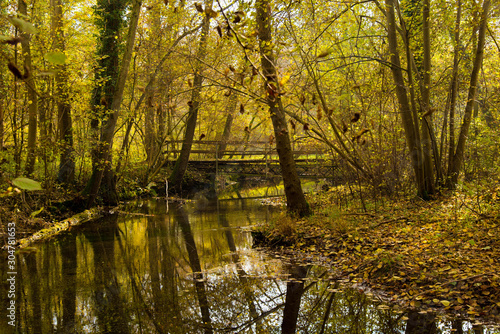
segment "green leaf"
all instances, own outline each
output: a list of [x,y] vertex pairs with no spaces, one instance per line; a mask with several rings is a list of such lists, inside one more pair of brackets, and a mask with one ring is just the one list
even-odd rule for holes
[[30,191],[35,190],[42,190],[41,185],[39,182],[26,178],[20,177],[13,180],[12,181],[13,184],[17,187],[21,189]]
[[15,17],[10,17],[9,20],[12,24],[20,30],[26,33],[35,34],[36,34],[37,31],[35,27],[30,23],[22,19]]
[[57,65],[64,65],[66,61],[67,57],[63,52],[52,52],[45,55],[46,60],[51,63]]

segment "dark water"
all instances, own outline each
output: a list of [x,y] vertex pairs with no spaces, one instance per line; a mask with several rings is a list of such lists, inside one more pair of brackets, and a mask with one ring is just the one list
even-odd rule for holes
[[0,333],[251,333],[500,333],[494,330],[464,322],[436,320],[433,314],[409,313],[390,309],[373,298],[354,289],[343,289],[337,281],[330,280],[328,272],[320,266],[295,264],[270,257],[251,247],[250,225],[267,223],[276,212],[252,200],[234,200],[214,202],[203,200],[178,206],[170,204],[168,210],[163,199],[129,203],[123,212],[73,230],[54,239],[17,254],[17,263],[15,279],[15,327],[9,325],[9,277],[5,254],[1,259],[2,272]]

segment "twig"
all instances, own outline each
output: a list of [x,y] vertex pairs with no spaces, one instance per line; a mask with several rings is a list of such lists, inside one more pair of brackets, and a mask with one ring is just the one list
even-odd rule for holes
[[366,213],[345,213],[341,215],[353,215],[368,216],[376,218],[380,216],[374,215],[376,214]]

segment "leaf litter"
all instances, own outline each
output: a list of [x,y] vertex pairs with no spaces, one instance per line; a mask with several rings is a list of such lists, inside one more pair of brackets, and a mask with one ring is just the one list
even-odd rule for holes
[[463,198],[459,206],[456,196],[440,199],[430,202],[421,202],[411,199],[392,202],[376,212],[332,211],[329,196],[316,194],[310,201],[315,212],[313,216],[303,219],[280,218],[273,224],[261,228],[267,245],[277,249],[283,249],[294,254],[304,254],[331,268],[339,277],[347,278],[352,284],[363,284],[376,291],[382,291],[392,303],[424,312],[437,311],[473,320],[481,319],[498,324],[500,320],[500,242],[499,235],[500,211],[497,203],[489,203],[488,210],[480,212],[472,211]]

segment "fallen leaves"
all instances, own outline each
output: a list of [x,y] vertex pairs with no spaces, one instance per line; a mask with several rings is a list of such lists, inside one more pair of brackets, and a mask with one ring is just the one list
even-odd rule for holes
[[437,201],[424,207],[412,206],[402,207],[400,202],[384,212],[365,214],[347,213],[334,215],[321,212],[311,218],[294,222],[296,235],[292,246],[294,250],[328,258],[327,264],[336,272],[344,275],[354,282],[365,282],[373,288],[393,294],[399,303],[420,310],[433,309],[437,308],[470,317],[479,317],[500,318],[500,244],[498,219],[479,219],[468,216],[452,216],[456,213],[448,212],[449,204]]

